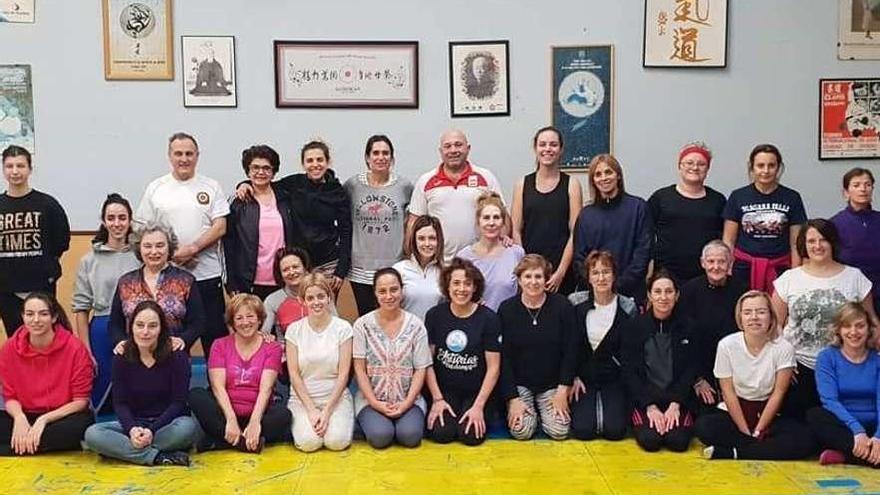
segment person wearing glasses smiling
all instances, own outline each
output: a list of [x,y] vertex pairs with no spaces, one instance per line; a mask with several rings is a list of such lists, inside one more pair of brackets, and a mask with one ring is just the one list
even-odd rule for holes
[[236,198],[232,202],[227,220],[228,227],[223,242],[228,276],[227,289],[232,293],[252,293],[263,299],[280,288],[273,269],[275,253],[284,246],[296,244],[303,236],[296,234],[294,216],[287,196],[277,183],[272,182],[280,167],[279,155],[274,149],[266,145],[254,145],[242,151],[241,164],[253,188],[253,201],[246,201]]
[[696,141],[687,144],[679,151],[678,160],[679,179],[678,183],[656,190],[647,201],[654,225],[654,247],[652,255],[655,269],[663,267],[680,281],[685,282],[703,274],[700,264],[701,250],[708,241],[721,238],[723,224],[722,213],[727,199],[720,193],[705,185],[712,158],[712,152],[704,143]]

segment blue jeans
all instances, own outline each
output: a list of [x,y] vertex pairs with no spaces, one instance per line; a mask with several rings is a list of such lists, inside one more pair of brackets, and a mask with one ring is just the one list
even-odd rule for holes
[[154,433],[152,445],[139,449],[133,446],[127,433],[123,431],[121,424],[117,421],[94,424],[87,429],[84,436],[84,442],[89,449],[105,456],[141,465],[152,465],[157,455],[161,452],[188,450],[195,440],[197,431],[197,424],[191,416],[180,416]]
[[113,342],[110,336],[108,327],[109,321],[109,316],[97,316],[92,318],[89,327],[89,337],[92,351],[97,364],[97,371],[91,395],[91,404],[96,414],[100,414],[101,409],[108,400],[110,395]]

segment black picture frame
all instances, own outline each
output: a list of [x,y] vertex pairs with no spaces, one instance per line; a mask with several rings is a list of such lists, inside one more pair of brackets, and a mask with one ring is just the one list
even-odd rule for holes
[[469,117],[487,117],[510,116],[510,57],[508,40],[490,40],[486,41],[449,41],[449,67],[450,113],[452,118]]

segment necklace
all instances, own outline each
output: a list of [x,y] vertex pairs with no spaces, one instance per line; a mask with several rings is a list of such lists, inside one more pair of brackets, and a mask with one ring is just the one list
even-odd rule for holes
[[530,316],[532,320],[532,325],[536,327],[538,323],[537,320],[543,308],[543,304],[542,306],[538,308],[536,312],[533,312],[531,308],[525,307]]

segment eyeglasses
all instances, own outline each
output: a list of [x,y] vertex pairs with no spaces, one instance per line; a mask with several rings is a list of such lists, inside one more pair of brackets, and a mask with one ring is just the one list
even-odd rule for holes
[[250,166],[249,167],[249,171],[252,172],[257,172],[272,173],[273,171],[273,167],[269,165],[262,166],[260,165],[252,165]]
[[708,163],[699,161],[688,160],[680,162],[680,166],[686,168],[690,168],[703,169],[708,168]]

